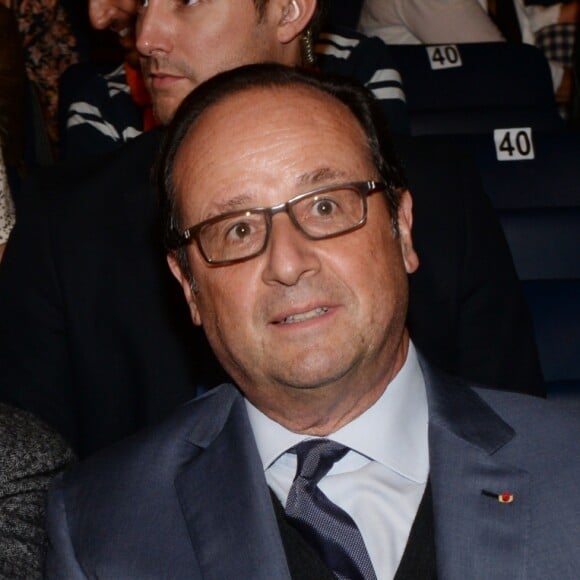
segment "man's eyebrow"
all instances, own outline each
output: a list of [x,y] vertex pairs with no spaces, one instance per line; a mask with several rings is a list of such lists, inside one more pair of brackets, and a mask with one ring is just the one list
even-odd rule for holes
[[303,185],[311,185],[315,186],[326,182],[330,182],[336,180],[345,179],[347,175],[344,171],[338,169],[327,167],[322,167],[311,172],[305,173],[299,176],[298,180],[298,184]]
[[[257,207],[254,196],[248,193],[242,193],[223,201],[214,201],[208,209],[207,216],[203,220],[225,213]],[[313,171],[299,175],[296,183],[301,186],[310,186],[315,187],[330,182],[344,180],[348,175],[341,170],[335,169],[328,167],[322,167]]]
[[212,216],[248,208],[253,207],[252,203],[254,199],[252,195],[243,193],[223,201],[216,201],[212,203],[209,209],[209,216],[212,217]]

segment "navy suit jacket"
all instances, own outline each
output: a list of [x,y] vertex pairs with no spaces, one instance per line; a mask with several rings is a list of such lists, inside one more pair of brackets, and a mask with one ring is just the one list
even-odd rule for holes
[[[186,405],[163,424],[104,451],[70,470],[52,491],[49,503],[49,533],[48,578],[156,578],[284,580],[290,578],[279,530],[242,396],[232,385],[225,385]],[[580,496],[578,492],[580,465],[576,446],[580,435],[579,418],[562,414],[547,401],[523,395],[470,387],[423,365],[427,387],[430,422],[429,441],[438,577],[447,580],[515,580],[576,579],[580,568]],[[512,493],[514,502],[503,503],[481,492]]]

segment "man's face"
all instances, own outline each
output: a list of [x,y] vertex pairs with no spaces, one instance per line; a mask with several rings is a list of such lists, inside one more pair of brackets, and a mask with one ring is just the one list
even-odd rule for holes
[[89,0],[89,17],[91,24],[95,29],[100,30],[109,28],[116,32],[120,32],[125,28],[131,26],[137,13],[138,5],[137,0]]
[[[294,396],[301,392],[348,384],[350,389],[383,389],[390,379],[393,365],[401,362],[407,295],[406,271],[413,271],[417,264],[410,237],[410,197],[405,194],[399,220],[401,232],[399,239],[394,236],[385,199],[380,192],[368,197],[368,223],[360,229],[335,238],[315,241],[304,238],[285,213],[274,215],[270,243],[262,255],[234,265],[216,267],[205,263],[195,243],[186,248],[197,290],[194,295],[182,275],[181,279],[196,324],[202,324],[216,354],[228,372],[252,402],[266,411],[279,403],[281,394]],[[185,140],[177,156],[174,169],[177,197],[185,228],[230,210],[272,206],[315,188],[332,184],[378,179],[362,129],[345,106],[327,96],[302,87],[278,89],[254,89],[234,95],[208,110]],[[174,261],[171,268],[180,277]]]
[[287,47],[280,43],[277,35],[280,21],[279,2],[271,0],[267,6],[263,18],[259,18],[253,0],[192,0],[185,2],[174,0],[143,0],[137,24],[137,47],[141,55],[141,63],[147,87],[151,94],[155,111],[162,124],[169,122],[179,104],[197,85],[218,73],[245,64],[266,61],[274,61],[290,65],[297,64],[295,53],[287,53]]
[[117,34],[121,45],[124,50],[129,53],[135,50],[135,42],[134,25],[138,7],[138,0],[89,0],[89,17],[91,24],[95,29],[100,30],[109,29]]

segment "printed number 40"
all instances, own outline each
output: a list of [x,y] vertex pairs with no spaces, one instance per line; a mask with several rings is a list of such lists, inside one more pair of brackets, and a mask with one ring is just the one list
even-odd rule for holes
[[531,128],[513,128],[511,129],[496,129],[494,132],[494,139],[496,147],[497,160],[513,160],[532,159],[535,157],[532,136],[532,132]]
[[426,49],[428,54],[430,65],[432,70],[436,70],[460,67],[462,66],[461,56],[458,47],[455,45],[437,45],[433,46],[427,46]]
[[508,131],[501,141],[499,146],[499,150],[505,152],[510,156],[514,156],[514,152],[522,156],[528,156],[531,151],[531,142],[528,134],[524,131],[520,130],[515,135],[513,141],[515,145],[512,142],[512,134]]
[[436,47],[432,55],[432,60],[439,63],[443,66],[448,62],[451,64],[456,64],[459,60],[459,55],[456,47],[449,45],[451,46],[440,47]]

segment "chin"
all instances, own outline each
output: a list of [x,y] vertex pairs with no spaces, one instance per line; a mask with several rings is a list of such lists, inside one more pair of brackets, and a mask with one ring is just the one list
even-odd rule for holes
[[168,125],[171,121],[175,113],[176,108],[168,108],[164,106],[158,106],[155,103],[153,107],[155,116],[161,125]]
[[[303,364],[293,366],[294,372],[286,372],[275,377],[279,383],[296,390],[314,390],[321,389],[339,380],[349,372],[335,366],[328,368],[325,364],[325,368],[306,368]],[[290,369],[290,366],[286,366],[285,369]]]

